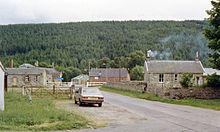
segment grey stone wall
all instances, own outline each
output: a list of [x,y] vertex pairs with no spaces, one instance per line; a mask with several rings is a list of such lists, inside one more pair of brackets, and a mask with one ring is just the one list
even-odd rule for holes
[[[26,75],[8,75],[8,86],[11,87],[16,86],[20,87],[24,85],[37,86],[44,86],[45,78],[44,79],[43,75],[28,75],[29,77],[29,82],[25,82],[25,76],[28,76]],[[15,77],[17,81],[16,80],[16,84],[15,85],[14,79]]]
[[190,97],[204,99],[220,99],[220,89],[211,88],[205,87],[207,88],[194,87],[186,88],[178,87],[174,88],[162,87],[156,87],[148,86],[144,92],[145,83],[144,85],[143,82],[136,82],[130,81],[132,82],[109,82],[103,85],[109,87],[125,89],[127,90],[131,90],[148,93],[150,94],[154,94],[160,97],[167,98],[177,99],[181,99]]
[[[164,80],[163,82],[159,82],[159,75],[161,74],[153,73],[145,73],[145,82],[147,82],[149,87],[163,88],[167,89],[165,88],[176,88],[181,87],[180,83],[179,83],[181,79],[183,74],[177,74],[177,80],[175,80],[175,74],[163,74],[164,76]],[[197,85],[196,77],[199,77],[200,81],[200,84],[203,84],[204,82],[202,78],[202,74],[193,74],[193,78],[192,79],[193,81],[193,85]]]

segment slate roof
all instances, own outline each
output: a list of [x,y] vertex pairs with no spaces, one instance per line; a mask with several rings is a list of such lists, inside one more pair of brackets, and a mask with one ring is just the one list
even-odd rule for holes
[[146,69],[147,72],[150,73],[188,73],[204,73],[204,70],[202,65],[200,61],[196,62],[197,61],[179,61],[171,60],[173,61],[165,60],[151,60],[149,61],[145,61]]
[[52,68],[45,68],[39,67],[39,69],[47,70],[46,71],[47,74],[52,74],[52,76],[59,76],[60,75],[60,71],[59,73],[56,69]]
[[25,75],[27,74],[32,75],[30,74],[34,75],[38,75],[44,72],[45,70],[47,74],[52,74],[52,76],[55,76],[60,75],[60,71],[59,73],[56,69],[50,68],[36,67],[30,64],[22,64],[24,65],[20,65],[19,68],[7,68],[8,75],[18,75],[18,74],[22,75],[20,74]]
[[82,74],[82,75],[77,76],[71,79],[72,80],[81,80],[79,79],[85,80],[89,80],[89,76],[87,75]]
[[[103,68],[92,68],[89,74],[89,76],[93,76],[106,77],[119,77],[119,68],[107,68],[109,69]],[[126,77],[128,76],[128,72],[127,69],[121,68],[120,71],[120,77]]]
[[220,70],[218,70],[211,68],[204,68],[205,73],[203,74],[204,76],[211,75],[215,73],[218,75],[220,75]]
[[23,64],[18,67],[20,68],[34,68],[36,67],[30,64]]
[[8,75],[27,75],[25,74],[34,75],[38,75],[44,72],[44,70],[43,69],[33,68],[6,68]]

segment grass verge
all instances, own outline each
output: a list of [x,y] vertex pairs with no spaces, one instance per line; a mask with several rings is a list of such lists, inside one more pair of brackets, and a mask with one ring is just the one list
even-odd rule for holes
[[119,89],[108,87],[101,87],[100,90],[104,91],[111,92],[119,94],[136,98],[144,99],[153,101],[157,101],[166,103],[182,105],[186,105],[198,107],[211,109],[220,111],[220,99],[213,99],[209,100],[201,99],[188,98],[179,100],[173,99],[169,99],[157,97],[153,95],[149,94],[144,94],[137,91],[133,91],[129,90]]
[[89,124],[88,120],[84,117],[79,115],[72,112],[68,112],[64,110],[56,108],[54,103],[50,99],[44,98],[45,99],[34,98],[32,99],[32,103],[29,103],[28,97],[21,96],[21,94],[16,92],[9,92],[5,93],[5,111],[3,112],[0,111],[0,130],[3,131],[13,130],[16,131],[39,131],[60,130],[69,130],[73,129],[86,128]]

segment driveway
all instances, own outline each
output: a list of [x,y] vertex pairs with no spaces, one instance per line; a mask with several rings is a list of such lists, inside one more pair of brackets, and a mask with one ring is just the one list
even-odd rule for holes
[[[108,127],[98,129],[94,130],[91,129],[87,130],[77,130],[80,132],[94,131],[95,132],[161,132],[159,131],[168,132],[220,132],[220,111],[216,111],[208,109],[199,108],[188,106],[169,104],[159,102],[143,100],[144,99],[138,99],[107,92],[103,92],[105,98],[105,102],[103,108],[95,107],[91,108],[95,110],[89,110],[85,107],[81,108],[88,111],[86,112],[97,113],[99,110],[103,116],[102,120],[106,119],[106,120],[111,122],[108,117],[115,117],[117,121],[118,119],[118,123],[113,123]],[[112,106],[118,109],[120,113],[115,112],[111,113],[112,110],[108,108],[109,111],[103,113],[102,110],[108,106]],[[128,121],[125,121],[127,117]]]

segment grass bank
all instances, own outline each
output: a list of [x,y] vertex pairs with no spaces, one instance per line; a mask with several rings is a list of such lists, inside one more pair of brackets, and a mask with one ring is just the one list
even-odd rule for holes
[[111,92],[119,94],[136,98],[144,99],[153,101],[157,101],[167,103],[182,105],[186,105],[198,107],[211,109],[216,110],[220,110],[220,99],[214,99],[210,100],[200,99],[188,98],[179,100],[173,99],[168,99],[157,97],[153,95],[149,94],[144,94],[137,91],[133,91],[129,90],[119,89],[107,87],[101,87],[100,90],[104,91]]
[[61,109],[57,109],[51,99],[44,99],[34,98],[32,99],[32,103],[29,103],[28,97],[21,96],[21,94],[16,92],[7,92],[9,93],[5,93],[5,111],[3,112],[0,111],[0,130],[3,131],[9,130],[20,131],[39,131],[60,130],[69,130],[73,129],[86,128],[89,124],[89,122],[83,117],[79,115],[72,112],[68,112]]

